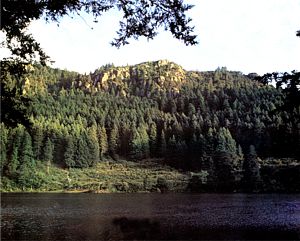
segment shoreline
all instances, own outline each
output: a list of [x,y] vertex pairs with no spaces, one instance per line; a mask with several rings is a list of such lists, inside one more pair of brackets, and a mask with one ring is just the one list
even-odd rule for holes
[[[210,193],[248,193],[252,194],[260,193],[264,194],[274,193],[293,194],[300,193],[299,186],[295,184],[289,188],[286,188],[287,183],[281,183],[275,180],[275,175],[271,175],[274,169],[276,175],[281,170],[280,167],[272,167],[265,176],[262,183],[253,191],[244,189],[241,182],[234,183],[228,188],[219,186],[213,180],[209,180],[209,174],[205,171],[201,170],[197,172],[179,170],[166,165],[160,164],[158,160],[149,160],[141,163],[124,160],[117,161],[113,161],[109,160],[98,163],[93,167],[78,169],[64,169],[55,165],[51,165],[49,169],[46,164],[42,162],[38,162],[36,171],[29,178],[27,186],[23,186],[18,182],[6,177],[1,177],[0,188],[0,193],[66,193],[70,194],[83,193],[107,194],[114,193]],[[295,169],[294,171],[300,171],[300,166],[290,167]],[[265,171],[267,167],[263,167]]]
[[193,194],[197,195],[204,194],[222,194],[226,195],[231,194],[235,195],[239,194],[252,195],[266,195],[264,194],[273,195],[300,195],[300,192],[269,192],[265,191],[255,192],[219,192],[215,191],[207,192],[209,191],[203,192],[179,191],[168,191],[164,192],[154,191],[148,191],[126,192],[119,191],[115,192],[111,192],[102,190],[66,190],[44,191],[40,191],[36,190],[32,191],[19,191],[13,190],[15,191],[0,191],[0,197],[2,193],[3,194]]

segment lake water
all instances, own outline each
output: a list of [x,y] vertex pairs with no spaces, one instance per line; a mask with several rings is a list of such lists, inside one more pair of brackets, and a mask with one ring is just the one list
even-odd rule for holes
[[234,239],[243,240],[247,239],[284,240],[300,240],[300,195],[242,194],[1,194],[1,240],[207,240]]

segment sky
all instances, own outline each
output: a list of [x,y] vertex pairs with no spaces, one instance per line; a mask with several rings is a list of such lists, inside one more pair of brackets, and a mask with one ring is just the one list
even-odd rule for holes
[[197,70],[201,71],[212,70],[224,66],[231,70],[241,71],[246,74],[252,72],[263,74],[267,72],[300,70],[300,38],[296,36],[296,31],[300,29],[300,0],[186,0],[185,2],[196,6],[187,13],[193,19],[192,23],[195,27],[195,32],[198,36],[199,45],[193,46],[186,46],[180,41],[173,38],[171,34],[163,31],[153,40],[147,41],[144,37],[137,40],[129,40],[130,44],[120,48],[112,47],[110,43],[116,35],[121,15],[115,11],[111,11],[102,15],[96,25],[91,17],[85,14],[81,17],[70,18],[66,17],[61,20],[59,26],[55,23],[46,23],[42,20],[35,21],[30,25],[29,29],[54,62],[53,67],[88,73],[105,64],[112,63],[118,66],[137,64],[142,62],[166,59],[175,62],[187,70]]

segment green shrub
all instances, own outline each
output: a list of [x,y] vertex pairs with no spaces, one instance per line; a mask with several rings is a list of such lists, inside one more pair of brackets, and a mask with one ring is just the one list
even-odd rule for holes
[[157,180],[156,188],[160,188],[158,189],[162,192],[167,192],[169,189],[170,188],[168,183],[164,177],[158,177]]

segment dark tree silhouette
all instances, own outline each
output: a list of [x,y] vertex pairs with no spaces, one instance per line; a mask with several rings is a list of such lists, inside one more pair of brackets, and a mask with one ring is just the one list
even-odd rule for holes
[[89,1],[79,0],[72,0],[50,1],[42,0],[38,1],[34,0],[3,0],[1,7],[1,29],[6,35],[6,40],[5,45],[11,52],[13,56],[16,56],[22,60],[31,60],[35,55],[44,64],[48,57],[44,52],[32,35],[26,32],[26,28],[31,21],[43,18],[47,21],[53,21],[58,23],[63,16],[75,14],[79,15],[82,10],[94,16],[94,22],[97,22],[99,17],[105,12],[113,8],[116,8],[123,13],[123,19],[120,23],[120,27],[117,33],[118,36],[112,41],[112,45],[118,47],[130,43],[127,41],[131,38],[138,39],[141,35],[151,40],[157,35],[158,31],[161,27],[171,32],[173,36],[188,45],[193,45],[197,43],[196,39],[196,35],[193,35],[194,27],[189,26],[191,19],[186,16],[186,12],[193,7],[192,5],[184,4],[182,0],[145,0],[141,1],[115,0],[94,0]]
[[243,167],[244,171],[243,182],[244,186],[244,190],[249,191],[257,190],[260,186],[261,184],[260,169],[259,167],[257,154],[254,146],[250,144],[249,149],[249,151],[245,158]]
[[266,85],[267,84],[274,82],[276,83],[276,87],[277,89],[281,89],[282,88],[284,93],[286,94],[287,100],[287,101],[284,107],[289,110],[292,111],[295,107],[298,108],[300,104],[300,72],[298,72],[294,70],[290,73],[284,72],[286,73],[280,73],[276,72],[272,73],[268,73],[262,76],[258,77],[256,77],[256,80]]

